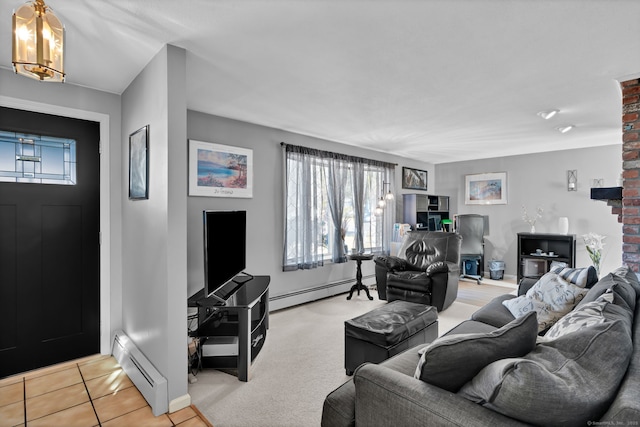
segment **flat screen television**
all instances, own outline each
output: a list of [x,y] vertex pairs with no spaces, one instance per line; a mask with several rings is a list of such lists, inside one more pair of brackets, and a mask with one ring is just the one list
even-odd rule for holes
[[246,211],[223,211],[203,210],[204,248],[204,290],[205,298],[214,295],[224,300],[236,287],[224,287],[246,268]]

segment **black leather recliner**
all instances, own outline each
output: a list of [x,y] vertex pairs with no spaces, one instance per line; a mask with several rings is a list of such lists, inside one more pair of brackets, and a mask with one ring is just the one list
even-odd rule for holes
[[455,233],[417,230],[406,233],[397,256],[378,256],[374,258],[378,297],[390,301],[403,300],[434,306],[439,312],[450,306],[457,297],[458,283],[460,272],[460,258],[461,236]]

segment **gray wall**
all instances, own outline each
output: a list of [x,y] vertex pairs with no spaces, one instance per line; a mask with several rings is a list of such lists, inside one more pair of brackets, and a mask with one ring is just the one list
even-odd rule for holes
[[[590,190],[593,179],[604,179],[604,187],[614,187],[622,169],[621,144],[605,146],[508,157],[441,164],[436,165],[436,179],[438,183],[438,193],[451,196],[451,211],[458,214],[474,213],[490,216],[490,233],[485,240],[485,260],[497,259],[505,261],[505,275],[517,275],[517,232],[529,232],[530,228],[522,219],[522,205],[526,207],[528,213],[532,214],[538,206],[544,208],[543,217],[536,222],[536,232],[558,233],[558,217],[569,217],[569,234],[575,234],[577,238],[576,265],[581,266],[592,265],[581,235],[592,232],[606,236],[601,272],[606,273],[622,264],[622,227],[605,202],[590,200]],[[507,172],[508,205],[465,205],[465,174]],[[576,169],[578,177],[578,192],[567,192],[567,171]]]
[[[102,141],[101,180],[101,229],[108,234],[103,237],[102,273],[101,306],[108,325],[101,350],[108,354],[111,332],[124,328],[170,381],[170,399],[182,396],[187,388],[184,352],[186,344],[186,297],[201,289],[203,277],[201,213],[203,209],[247,209],[249,224],[248,271],[255,274],[267,274],[272,276],[271,296],[290,296],[272,302],[272,309],[348,290],[354,278],[354,263],[327,266],[312,271],[281,272],[282,232],[282,168],[280,141],[397,163],[395,199],[401,201],[401,193],[411,193],[400,188],[400,176],[402,165],[427,170],[429,174],[429,194],[451,195],[451,210],[455,213],[478,213],[490,216],[491,233],[487,238],[487,257],[505,260],[508,275],[516,272],[516,233],[529,230],[521,218],[521,204],[532,212],[538,204],[546,210],[536,229],[541,232],[557,232],[557,217],[569,216],[570,232],[579,235],[591,231],[607,235],[603,268],[605,272],[621,264],[621,226],[604,202],[589,200],[590,181],[595,178],[604,178],[605,186],[613,186],[621,170],[621,149],[619,144],[602,147],[437,165],[412,159],[407,159],[264,127],[186,110],[184,98],[184,52],[167,46],[132,84],[123,96],[116,95],[70,85],[41,83],[0,68],[0,104],[73,117],[108,117],[108,138]],[[250,199],[186,197],[186,137],[253,149],[255,174],[254,197]],[[151,124],[151,168],[150,197],[149,201],[133,202],[128,200],[128,135],[145,124]],[[470,206],[464,204],[464,176],[469,173],[508,172],[508,205]],[[578,169],[579,192],[566,192],[566,169]],[[577,265],[590,264],[584,246],[579,239]],[[364,275],[373,275],[373,263],[364,263]],[[313,292],[300,292],[334,283],[343,283]],[[396,211],[401,212],[401,203],[397,202]]]
[[[185,50],[166,45],[134,80],[122,95],[122,142],[128,145],[128,135],[149,124],[149,200],[124,200],[122,208],[123,230],[122,318],[124,331],[167,379],[170,402],[187,394],[187,377],[186,354],[187,345],[186,274],[186,151],[183,143],[186,139]],[[121,175],[123,194],[128,194],[128,168],[123,168]],[[121,164],[128,164],[128,150],[122,150]]]
[[[329,264],[313,270],[282,272],[283,228],[283,161],[281,142],[396,163],[396,182],[399,190],[401,169],[403,165],[427,170],[432,178],[434,169],[432,164],[408,160],[395,156],[252,124],[209,115],[194,111],[188,111],[188,139],[222,144],[252,149],[254,161],[254,182],[253,197],[245,199],[237,198],[188,197],[187,231],[188,235],[188,294],[192,295],[203,287],[203,264],[202,211],[206,209],[219,210],[247,210],[247,272],[256,275],[271,275],[270,292],[272,310],[346,291],[352,286],[355,275],[355,264],[350,262],[342,264]],[[374,274],[374,262],[364,262],[363,275]],[[396,194],[401,201],[402,197],[394,190]]]

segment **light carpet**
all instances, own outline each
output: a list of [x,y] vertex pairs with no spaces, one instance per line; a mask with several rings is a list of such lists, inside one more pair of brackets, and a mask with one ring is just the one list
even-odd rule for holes
[[[217,370],[207,369],[197,373],[197,382],[190,384],[188,390],[194,404],[215,427],[279,426],[320,426],[323,401],[327,394],[349,379],[344,370],[344,321],[365,313],[387,302],[377,299],[377,293],[372,291],[373,301],[368,300],[363,292],[348,302],[345,294],[271,313],[269,321],[270,325],[264,347],[252,365],[250,382],[238,382],[237,377]],[[447,309],[439,314],[439,334],[441,335],[472,315],[480,307],[456,301]]]

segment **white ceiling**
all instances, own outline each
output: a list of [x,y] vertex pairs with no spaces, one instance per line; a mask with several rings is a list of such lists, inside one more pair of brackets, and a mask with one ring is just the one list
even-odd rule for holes
[[[199,111],[436,163],[621,143],[621,94],[617,80],[640,75],[640,1],[636,0],[266,0],[45,0],[66,26],[66,63],[67,83],[120,94],[165,43],[187,49],[187,108]],[[23,0],[0,0],[0,67],[11,68],[11,13]],[[551,120],[542,120],[536,112],[556,108],[561,112]],[[564,135],[555,128],[566,123],[577,127]]]

